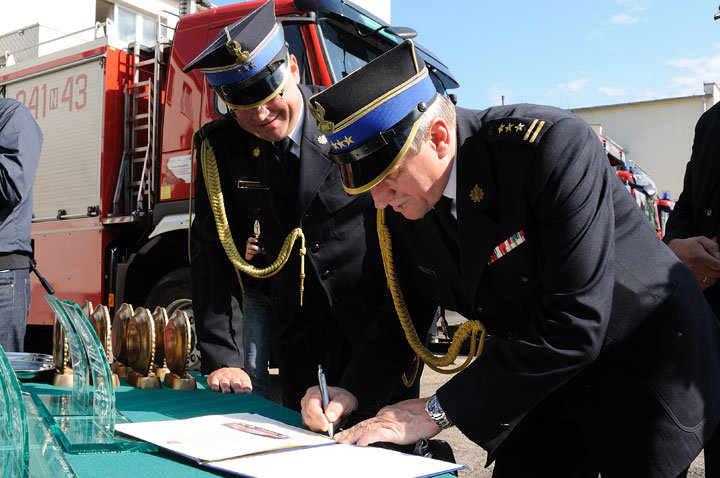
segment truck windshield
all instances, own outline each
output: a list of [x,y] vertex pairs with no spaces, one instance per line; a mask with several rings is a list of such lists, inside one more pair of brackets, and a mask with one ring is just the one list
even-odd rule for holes
[[[329,68],[333,83],[335,83],[372,60],[397,44],[389,38],[388,33],[373,34],[369,28],[343,18],[334,16],[319,16],[317,23],[323,36],[325,48],[327,52]],[[432,80],[438,92],[446,97],[446,90],[440,80],[429,67]]]

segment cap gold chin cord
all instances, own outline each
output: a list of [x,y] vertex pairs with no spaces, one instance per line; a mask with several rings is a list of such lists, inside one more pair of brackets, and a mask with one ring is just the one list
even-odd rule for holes
[[[303,306],[304,278],[305,278],[304,259],[306,253],[305,238],[301,228],[295,228],[287,236],[275,261],[265,268],[256,268],[245,261],[238,251],[232,237],[224,206],[223,194],[221,189],[216,159],[214,151],[206,137],[201,144],[201,165],[210,204],[215,220],[219,238],[229,260],[237,270],[256,278],[268,278],[276,274],[282,269],[289,259],[291,252],[296,240],[300,239],[300,246],[299,250],[300,258],[300,306]],[[242,282],[238,273],[238,277],[242,288]]]
[[[440,357],[436,356],[423,346],[410,317],[399,282],[395,274],[392,252],[392,239],[385,220],[385,210],[380,208],[377,212],[377,225],[378,235],[387,283],[394,301],[396,311],[407,340],[415,354],[429,367],[436,372],[447,374],[457,373],[467,367],[473,359],[482,353],[486,332],[484,325],[479,320],[470,320],[466,322],[456,331],[446,354]],[[464,363],[454,368],[448,369],[439,368],[453,365],[460,352],[461,345],[469,338],[471,339],[470,351]],[[416,358],[416,366],[412,377],[408,379],[403,374],[402,379],[404,384],[410,388],[416,379],[419,368],[419,362]],[[477,336],[480,332],[480,339],[478,345]]]

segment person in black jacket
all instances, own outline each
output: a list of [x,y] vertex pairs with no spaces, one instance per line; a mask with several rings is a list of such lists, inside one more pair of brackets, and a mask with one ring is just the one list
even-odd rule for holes
[[11,99],[0,98],[0,345],[7,352],[22,352],[24,347],[24,339],[30,303],[30,282],[29,275],[32,250],[31,246],[30,231],[33,209],[33,188],[43,140],[42,133],[33,116],[23,104]]
[[[720,249],[717,241],[720,223],[720,133],[720,104],[716,104],[703,114],[697,122],[691,156],[686,168],[683,190],[666,225],[666,233],[663,239],[678,257],[692,272],[716,316],[720,316],[720,288],[717,284],[720,277]],[[705,448],[705,475],[710,478],[720,477],[720,433],[716,432]]]
[[[209,383],[223,389],[245,392],[252,386],[244,369],[240,332],[242,292],[230,256],[245,252],[246,240],[257,208],[262,208],[261,241],[270,263],[280,254],[286,236],[298,226],[303,230],[306,245],[304,289],[301,303],[298,245],[294,247],[285,266],[269,280],[272,314],[271,341],[273,356],[279,367],[284,405],[299,410],[301,397],[309,386],[317,383],[318,364],[323,366],[330,384],[340,385],[349,369],[360,370],[373,377],[381,377],[363,405],[372,413],[392,400],[417,395],[417,386],[407,389],[401,382],[402,373],[412,365],[409,352],[387,358],[387,353],[359,363],[355,358],[362,336],[372,327],[384,335],[401,335],[397,320],[382,320],[394,316],[394,309],[385,307],[386,288],[375,230],[374,210],[370,194],[350,196],[341,188],[339,172],[327,155],[329,147],[307,110],[307,99],[321,88],[300,85],[297,61],[287,52],[281,28],[275,22],[273,1],[269,1],[224,31],[184,70],[201,69],[218,96],[233,109],[229,114],[203,127],[196,142],[201,150],[196,185],[196,215],[192,227],[192,262],[193,304],[204,373],[210,373]],[[224,227],[217,202],[212,206],[208,179],[210,155],[216,159],[226,221],[232,235],[221,243],[218,229]],[[417,312],[433,317],[434,308]]]
[[[353,194],[370,190],[389,236],[382,231],[389,275],[396,273],[402,294],[394,292],[397,309],[412,305],[408,291],[423,290],[420,296],[484,324],[491,338],[475,361],[439,388],[435,396],[408,400],[382,409],[377,416],[335,435],[335,441],[365,445],[375,442],[412,443],[453,426],[489,452],[489,462],[496,460],[494,476],[679,476],[689,466],[720,421],[720,328],[689,271],[659,239],[610,167],[594,132],[583,120],[564,110],[536,105],[511,105],[476,111],[459,108],[433,91],[428,71],[409,40],[310,99],[316,119],[333,147],[331,157],[339,164],[345,189]],[[302,419],[315,430],[353,410],[365,384],[348,380],[345,388],[330,388],[331,402],[323,413],[316,386],[303,399]],[[366,350],[382,339],[368,335]],[[416,326],[423,322],[409,313]]]

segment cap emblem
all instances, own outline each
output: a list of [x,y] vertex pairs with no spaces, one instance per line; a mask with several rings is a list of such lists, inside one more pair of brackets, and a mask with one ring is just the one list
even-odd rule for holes
[[234,54],[237,58],[237,64],[242,65],[248,62],[250,58],[250,52],[243,50],[239,42],[235,41],[228,41],[226,44],[226,48],[230,54]]
[[312,115],[318,122],[318,130],[324,135],[329,135],[333,133],[335,126],[333,122],[328,121],[324,119],[325,110],[323,106],[316,101],[309,101],[309,108]]

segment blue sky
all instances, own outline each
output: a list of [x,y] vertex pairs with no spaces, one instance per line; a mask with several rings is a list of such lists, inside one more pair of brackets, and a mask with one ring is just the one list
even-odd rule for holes
[[[461,86],[456,92],[461,107],[482,108],[501,104],[503,94],[506,103],[529,102],[568,108],[613,104],[653,99],[702,94],[702,82],[720,82],[720,22],[712,21],[720,0],[594,0],[505,1],[469,0],[391,0],[392,25],[413,27],[418,33],[416,41],[432,51],[451,69]],[[215,0],[216,4],[235,3],[228,0]]]
[[461,86],[457,91],[460,106],[480,108],[501,104],[501,95],[505,95],[505,103],[530,102],[566,108],[603,105],[678,96],[701,94],[703,81],[720,81],[720,21],[714,23],[713,16],[718,10],[718,0],[693,0],[682,2],[667,0],[576,0],[522,1],[446,0],[442,2],[422,0],[392,0],[392,24],[412,27],[418,31],[417,41],[431,50],[451,68]]

